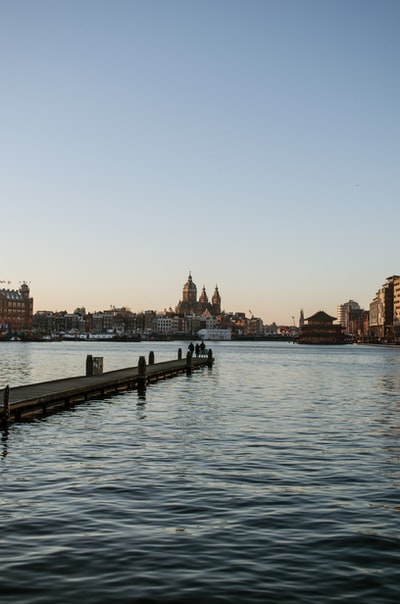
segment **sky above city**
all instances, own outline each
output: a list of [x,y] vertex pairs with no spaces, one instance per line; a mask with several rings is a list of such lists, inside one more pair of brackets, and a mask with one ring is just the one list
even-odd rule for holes
[[204,285],[210,298],[217,283],[225,312],[249,312],[269,323],[291,324],[303,308],[306,317],[321,309],[336,317],[337,305],[353,299],[366,309],[387,276],[400,273],[399,241],[400,113],[400,1],[389,0],[0,0],[1,133],[0,146],[2,233],[1,287],[18,288],[21,281],[29,282],[35,310],[72,310],[83,305],[88,312],[124,306],[134,311],[175,308],[190,270],[199,292]]

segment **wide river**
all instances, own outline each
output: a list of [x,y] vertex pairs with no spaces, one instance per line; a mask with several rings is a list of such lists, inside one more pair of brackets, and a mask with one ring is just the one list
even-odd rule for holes
[[[4,604],[84,604],[187,603],[332,603],[379,604],[400,602],[400,348],[356,346],[312,347],[281,343],[214,343],[215,366],[149,386],[145,402],[133,391],[90,402],[34,422],[13,425],[2,434],[0,453],[0,601]],[[176,358],[179,346],[186,354],[187,343],[90,343],[86,342],[36,343],[8,342],[0,344],[0,388],[84,373],[86,355],[104,356],[104,371],[137,365],[138,357],[153,350],[157,361]]]

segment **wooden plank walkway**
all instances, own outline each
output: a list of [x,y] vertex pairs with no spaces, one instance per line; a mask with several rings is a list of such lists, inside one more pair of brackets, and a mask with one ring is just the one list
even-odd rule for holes
[[115,395],[128,389],[136,389],[143,398],[147,385],[183,373],[190,375],[193,370],[206,366],[212,367],[214,360],[211,349],[206,355],[197,357],[189,355],[182,359],[178,353],[178,359],[157,363],[151,362],[151,352],[147,366],[144,357],[139,357],[139,366],[101,373],[101,375],[92,375],[91,369],[87,375],[61,379],[10,388],[8,386],[2,390],[3,408],[0,412],[0,426],[4,427],[18,421],[27,421],[65,409],[71,408],[75,405],[92,399]]

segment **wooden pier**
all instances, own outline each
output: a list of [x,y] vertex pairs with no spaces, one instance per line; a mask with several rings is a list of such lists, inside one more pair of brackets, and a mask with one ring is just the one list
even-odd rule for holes
[[102,370],[102,357],[93,357],[89,354],[86,359],[86,375],[15,387],[11,388],[7,386],[2,390],[3,402],[3,407],[0,411],[0,426],[4,428],[13,423],[21,421],[27,421],[66,409],[89,400],[112,396],[131,389],[137,389],[139,395],[143,400],[148,385],[183,373],[190,375],[192,371],[204,367],[212,367],[214,360],[211,349],[201,356],[193,356],[189,351],[184,359],[179,348],[177,359],[158,363],[154,363],[154,353],[150,352],[147,364],[144,356],[139,357],[138,366],[106,372]]

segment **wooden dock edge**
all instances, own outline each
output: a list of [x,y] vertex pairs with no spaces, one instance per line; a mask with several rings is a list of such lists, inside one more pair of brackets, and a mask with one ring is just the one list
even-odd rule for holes
[[181,348],[178,352],[178,359],[158,363],[154,363],[154,353],[150,351],[148,364],[144,356],[139,357],[138,366],[130,368],[101,373],[96,375],[91,371],[91,364],[90,359],[86,358],[86,375],[56,380],[11,388],[7,385],[3,390],[3,407],[0,411],[0,428],[3,429],[16,422],[29,421],[68,409],[90,400],[113,396],[125,391],[137,389],[140,400],[144,400],[147,386],[162,380],[169,379],[183,373],[190,376],[193,371],[205,367],[212,368],[215,359],[210,348],[205,355],[195,357],[188,351],[186,358],[182,358]]

